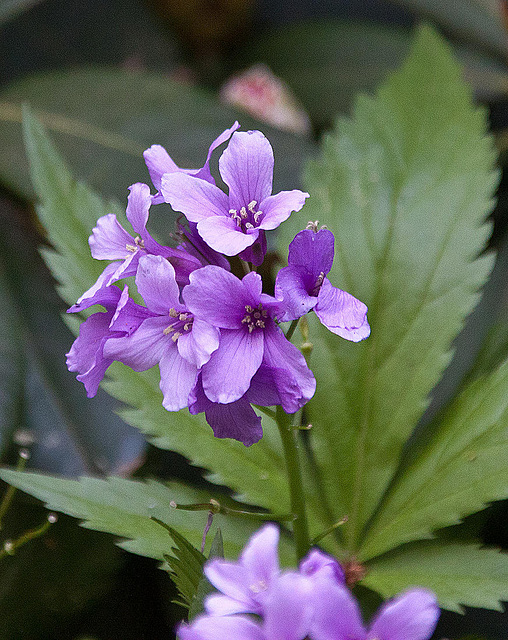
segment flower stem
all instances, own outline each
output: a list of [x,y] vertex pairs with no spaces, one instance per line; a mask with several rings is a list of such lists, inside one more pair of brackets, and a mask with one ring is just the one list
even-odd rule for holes
[[291,509],[295,517],[293,524],[293,531],[295,539],[297,562],[305,556],[308,551],[310,546],[308,526],[305,505],[305,501],[297,440],[296,433],[292,425],[290,416],[283,411],[282,407],[277,406],[276,410],[277,422],[282,442],[288,475]]
[[291,340],[291,339],[296,328],[298,324],[298,319],[292,321],[290,326],[287,331],[285,335],[287,340]]

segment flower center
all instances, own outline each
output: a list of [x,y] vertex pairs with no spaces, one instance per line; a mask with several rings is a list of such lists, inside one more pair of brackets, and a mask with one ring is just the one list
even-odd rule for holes
[[242,320],[242,323],[246,324],[250,334],[255,329],[264,329],[266,325],[265,321],[268,316],[268,312],[264,310],[260,302],[257,307],[253,308],[250,304],[245,306],[245,310],[246,314]]
[[138,236],[137,235],[134,239],[134,244],[126,244],[126,248],[129,252],[134,253],[139,249],[144,249],[144,241]]
[[172,320],[168,326],[163,330],[163,334],[166,335],[173,334],[171,337],[172,341],[176,343],[180,337],[191,330],[193,322],[193,315],[187,312],[177,312],[173,307],[169,311],[169,316]]
[[250,229],[252,229],[258,226],[260,219],[263,215],[263,211],[257,209],[256,211],[257,201],[253,200],[246,206],[241,207],[239,211],[235,209],[230,209],[229,213],[240,229],[245,233]]
[[310,295],[316,297],[318,296],[320,289],[324,280],[325,276],[324,272],[320,272],[312,289],[310,292]]
[[259,580],[259,581],[249,586],[249,588],[254,594],[260,593],[267,590],[268,588],[268,584],[263,580]]

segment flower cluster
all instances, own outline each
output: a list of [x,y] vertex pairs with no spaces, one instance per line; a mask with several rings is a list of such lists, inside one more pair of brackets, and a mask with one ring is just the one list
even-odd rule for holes
[[[222,640],[229,637],[238,640],[367,640],[428,640],[434,631],[439,615],[439,608],[434,594],[423,588],[412,588],[383,605],[368,627],[364,626],[358,604],[345,583],[344,573],[337,561],[318,550],[312,550],[301,562],[298,570],[280,571],[277,552],[278,528],[269,523],[252,537],[236,563],[215,559],[205,565],[205,575],[218,592],[205,598],[205,614],[195,619],[190,625],[182,624],[178,631],[179,640]],[[256,614],[256,618],[244,614]]]
[[[309,194],[296,190],[272,194],[273,152],[270,143],[260,131],[240,132],[238,122],[212,142],[204,166],[196,170],[180,169],[161,146],[155,144],[143,154],[156,192],[153,196],[148,185],[139,182],[130,187],[126,216],[134,233],[127,232],[112,213],[100,218],[89,239],[93,258],[111,261],[93,286],[83,294],[69,312],[81,311],[100,304],[106,311],[92,314],[81,324],[80,334],[67,355],[68,368],[83,382],[89,396],[95,395],[108,366],[117,360],[140,372],[159,364],[163,406],[170,412],[187,407],[192,414],[203,412],[217,437],[231,437],[251,446],[262,437],[261,420],[251,406],[281,406],[288,413],[294,413],[313,396],[316,382],[301,352],[287,339],[279,323],[296,319],[313,309],[321,322],[333,332],[349,340],[358,342],[369,335],[365,304],[333,286],[327,278],[333,262],[334,240],[332,232],[314,225],[297,234],[289,249],[288,266],[278,271],[274,297],[264,292],[261,276],[252,269],[262,264],[267,250],[266,232],[273,229],[302,207]],[[178,224],[178,246],[161,246],[146,229],[151,206],[165,202],[185,216],[185,224]],[[217,186],[209,168],[213,150],[228,142],[219,160],[220,175],[228,188],[227,194]],[[114,283],[133,276],[144,306],[130,298],[127,284],[122,291]],[[237,255],[248,273],[241,278],[235,275],[230,258]]]

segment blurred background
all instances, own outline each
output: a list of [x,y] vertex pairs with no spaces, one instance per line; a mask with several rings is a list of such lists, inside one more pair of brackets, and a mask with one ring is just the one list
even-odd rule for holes
[[[64,356],[74,338],[61,319],[64,308],[37,248],[46,241],[33,213],[33,194],[21,136],[21,102],[29,102],[77,177],[85,180],[102,195],[125,204],[128,184],[150,180],[140,153],[153,143],[164,144],[179,166],[201,166],[209,141],[238,118],[245,128],[263,128],[273,144],[276,157],[275,190],[298,187],[305,159],[317,153],[319,139],[340,114],[349,114],[358,91],[370,92],[405,59],[414,25],[425,19],[435,25],[452,45],[478,102],[488,109],[503,168],[508,161],[508,6],[497,0],[151,0],[0,0],[0,457],[2,464],[16,464],[20,447],[29,451],[28,467],[73,477],[83,474],[178,478],[206,483],[182,457],[147,446],[142,436],[114,415],[115,402],[102,392],[92,401],[66,369]],[[112,537],[81,529],[76,521],[62,516],[45,536],[24,546],[13,556],[0,559],[0,640],[61,640],[131,640],[173,638],[172,626],[185,613],[170,602],[176,596],[168,577],[154,562],[118,550]],[[451,396],[477,357],[486,334],[493,344],[508,345],[508,308],[507,181],[502,178],[490,246],[500,251],[496,267],[483,299],[456,342],[456,354],[423,421],[428,420]],[[469,609],[465,616],[444,613],[435,637],[507,640],[508,614]],[[508,507],[500,502],[455,528],[453,536],[479,537],[487,544],[508,548]],[[45,521],[45,509],[25,495],[18,494],[1,525],[1,543]],[[159,232],[164,233],[164,221],[155,219]]]

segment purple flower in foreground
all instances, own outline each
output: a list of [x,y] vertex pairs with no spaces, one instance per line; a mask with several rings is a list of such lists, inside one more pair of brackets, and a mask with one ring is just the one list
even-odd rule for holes
[[231,134],[239,128],[239,123],[235,122],[233,126],[223,132],[214,140],[210,146],[205,163],[201,169],[180,169],[161,145],[153,145],[143,153],[144,158],[152,181],[158,192],[152,198],[152,204],[157,204],[165,202],[161,192],[161,181],[164,174],[169,173],[179,172],[202,179],[212,184],[216,184],[210,172],[209,165],[212,153],[219,146],[231,138]]
[[84,308],[82,304],[84,300],[94,295],[98,290],[119,280],[136,274],[139,258],[143,255],[151,254],[164,256],[172,261],[183,284],[187,284],[189,272],[202,266],[201,262],[196,258],[187,254],[184,250],[165,247],[156,242],[148,232],[146,227],[148,220],[151,203],[150,189],[147,184],[137,183],[130,187],[126,216],[137,235],[133,237],[121,226],[114,214],[108,214],[99,218],[89,239],[92,256],[99,260],[114,260],[105,269],[94,285],[83,294],[76,303],[80,308]]
[[315,580],[313,594],[313,620],[309,635],[312,640],[428,640],[434,631],[440,613],[435,595],[426,589],[414,588],[403,593],[383,604],[369,626],[365,629],[357,602],[347,587],[332,583],[328,580]]
[[132,318],[144,312],[147,317],[140,323],[137,329],[128,335],[107,341],[104,347],[105,357],[123,362],[136,371],[143,371],[159,364],[161,380],[160,387],[164,397],[163,406],[170,411],[175,411],[188,406],[189,396],[195,384],[199,370],[218,346],[219,342],[219,331],[203,320],[194,317],[180,301],[180,293],[173,266],[161,256],[142,256],[139,261],[139,266],[136,278],[136,285],[148,308],[133,305],[124,312],[120,312],[112,327],[130,322]]
[[215,250],[229,256],[240,254],[241,258],[259,265],[263,260],[266,249],[265,231],[275,229],[293,212],[301,209],[308,194],[297,190],[281,192],[271,196],[274,158],[271,145],[260,131],[235,132],[219,161],[220,173],[229,190],[229,196],[211,182],[179,172],[165,173],[161,181],[161,189],[165,199],[174,209],[183,213],[190,222],[197,223],[197,230],[206,243]]
[[[231,562],[220,559],[214,559],[206,563],[204,570],[206,577],[221,593],[209,595],[205,602],[206,611],[210,614],[222,616],[235,613],[253,613],[265,616],[268,598],[272,598],[274,590],[282,577],[289,575],[294,576],[295,572],[280,573],[278,554],[279,530],[274,524],[267,524],[251,537],[241,554],[238,562]],[[344,579],[342,569],[336,560],[317,549],[312,549],[300,564],[299,571],[300,580],[291,577],[303,592],[306,598],[309,590],[307,584],[313,585],[317,579],[330,581],[334,584],[344,584]]]
[[280,403],[286,412],[294,413],[314,395],[316,382],[300,351],[288,341],[274,320],[281,307],[281,302],[262,292],[262,283],[260,275],[253,271],[240,280],[231,273],[211,264],[190,274],[190,283],[183,291],[183,297],[188,308],[194,315],[221,329],[220,345],[202,370],[202,383],[204,392],[211,402],[227,404],[238,400],[247,393],[254,375],[263,364],[271,370],[275,388],[280,398]]
[[332,332],[350,341],[357,342],[370,336],[370,327],[366,318],[367,306],[348,293],[333,286],[326,276],[332,267],[334,252],[334,237],[331,231],[323,229],[317,232],[312,229],[307,229],[298,233],[289,246],[288,266],[281,269],[276,277],[275,295],[285,303],[285,314],[278,319],[282,321],[296,320],[313,309],[321,322]]

